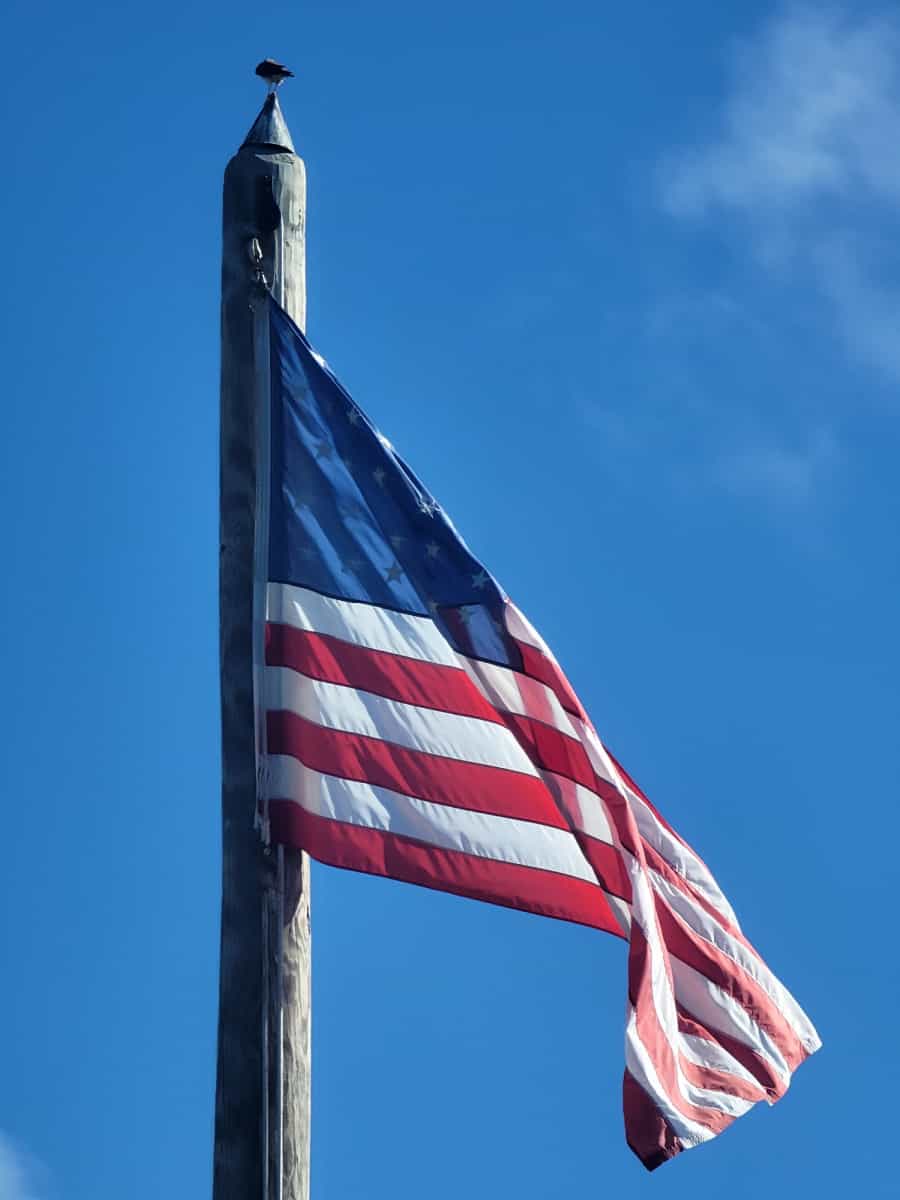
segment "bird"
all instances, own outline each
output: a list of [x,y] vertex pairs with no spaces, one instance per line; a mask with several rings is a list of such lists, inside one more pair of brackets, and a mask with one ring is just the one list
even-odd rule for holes
[[267,58],[258,64],[254,72],[265,81],[272,92],[286,79],[293,77],[294,73],[285,66],[271,59]]

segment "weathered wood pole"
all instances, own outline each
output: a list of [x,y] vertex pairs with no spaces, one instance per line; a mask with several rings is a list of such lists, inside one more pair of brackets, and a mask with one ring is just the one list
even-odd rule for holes
[[[310,999],[309,863],[305,855],[284,851],[285,900],[283,929],[268,925],[271,1004],[268,1011],[269,1095],[263,1096],[263,904],[273,914],[277,853],[265,851],[255,825],[256,799],[252,645],[256,480],[255,431],[259,370],[254,358],[254,302],[259,302],[255,238],[261,251],[261,269],[276,299],[302,329],[305,324],[305,174],[273,90],[225,173],[223,199],[220,461],[220,669],[221,673],[223,862],[219,1009],[213,1197],[221,1200],[309,1200]],[[279,1153],[276,1117],[281,1110],[275,1086],[280,1006],[283,1023],[283,1142]],[[279,942],[282,950],[283,1005],[274,996]],[[266,1145],[264,1126],[272,1132]]]

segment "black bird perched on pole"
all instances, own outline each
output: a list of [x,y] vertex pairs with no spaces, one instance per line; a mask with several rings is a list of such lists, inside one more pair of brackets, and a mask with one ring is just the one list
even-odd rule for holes
[[258,64],[254,72],[265,81],[272,92],[286,79],[294,76],[294,73],[285,66],[271,59],[267,58]]

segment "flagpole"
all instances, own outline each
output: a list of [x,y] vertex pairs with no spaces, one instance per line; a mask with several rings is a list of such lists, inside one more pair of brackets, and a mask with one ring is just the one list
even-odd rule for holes
[[274,90],[287,72],[268,61],[257,70],[270,84],[270,92],[246,139],[226,168],[223,197],[220,477],[220,656],[222,724],[222,908],[213,1200],[309,1200],[311,987],[310,983],[309,865],[306,855],[266,845],[267,822],[259,813],[257,762],[264,745],[264,730],[256,725],[254,697],[259,691],[261,599],[264,595],[264,510],[266,454],[257,419],[268,394],[268,330],[266,289],[302,329],[305,324],[305,166],[295,151]]

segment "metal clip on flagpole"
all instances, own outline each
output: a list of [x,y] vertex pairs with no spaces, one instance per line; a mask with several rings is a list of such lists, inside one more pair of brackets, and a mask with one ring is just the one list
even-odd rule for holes
[[262,269],[263,255],[260,243],[257,237],[252,237],[248,243],[248,255],[254,267],[254,281],[261,288],[268,292],[269,288],[265,274]]

